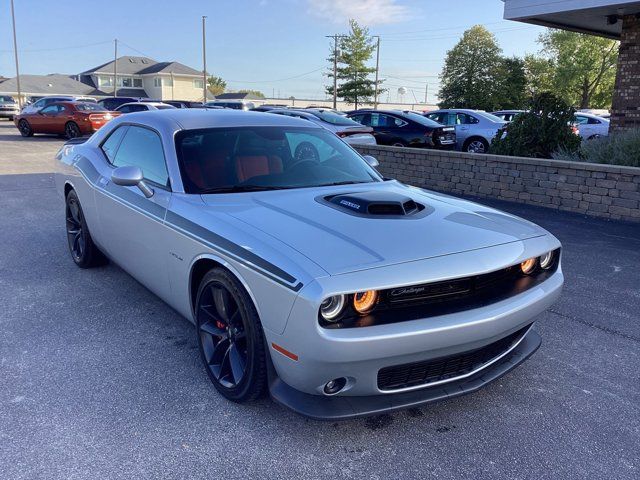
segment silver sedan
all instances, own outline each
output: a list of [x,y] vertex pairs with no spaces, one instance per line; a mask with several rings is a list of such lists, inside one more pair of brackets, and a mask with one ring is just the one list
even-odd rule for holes
[[65,202],[66,230],[71,258],[81,268],[95,267],[111,259],[196,326],[197,341],[208,376],[219,393],[235,402],[248,402],[268,391],[276,401],[304,415],[321,419],[343,419],[405,408],[473,392],[511,370],[535,352],[542,340],[532,327],[536,317],[558,298],[563,283],[559,242],[552,234],[527,221],[477,204],[409,186],[381,177],[373,157],[363,157],[329,131],[301,119],[253,112],[175,109],[119,116],[88,139],[77,139],[66,144],[57,155],[56,186]]
[[425,116],[444,125],[455,125],[456,130],[457,148],[462,151],[472,153],[488,153],[491,143],[500,129],[504,128],[508,122],[496,116],[484,111],[465,109],[444,109],[425,113]]

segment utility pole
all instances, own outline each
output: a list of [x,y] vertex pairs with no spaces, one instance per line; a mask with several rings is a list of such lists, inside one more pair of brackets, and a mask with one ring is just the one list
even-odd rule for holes
[[333,67],[333,108],[337,110],[337,71],[338,55],[339,51],[338,46],[338,38],[347,38],[347,35],[340,35],[336,34],[331,36],[326,36],[326,38],[332,38],[334,41]]
[[425,104],[428,104],[428,93],[429,85],[427,82],[425,92]]
[[114,91],[113,96],[117,98],[117,57],[118,41],[116,38],[114,41]]
[[202,43],[203,65],[203,102],[207,103],[207,75],[206,54],[206,29],[205,31],[206,16],[202,16]]
[[378,94],[379,88],[378,84],[379,80],[379,69],[380,47],[380,36],[376,36],[377,38],[377,43],[376,64],[375,87],[375,92],[374,109],[378,109]]
[[18,98],[18,105],[21,110],[22,108],[22,98],[20,81],[19,66],[18,53],[16,31],[15,19],[14,6],[14,0],[10,0],[13,30],[14,55],[15,59],[16,75],[17,88]]

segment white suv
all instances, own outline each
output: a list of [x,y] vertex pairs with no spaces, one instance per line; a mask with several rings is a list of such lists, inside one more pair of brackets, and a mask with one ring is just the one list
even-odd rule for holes
[[64,101],[80,101],[87,102],[96,103],[96,99],[91,97],[79,96],[68,96],[63,95],[59,96],[48,96],[41,98],[32,104],[26,106],[22,108],[22,113],[34,113],[49,105],[53,103]]

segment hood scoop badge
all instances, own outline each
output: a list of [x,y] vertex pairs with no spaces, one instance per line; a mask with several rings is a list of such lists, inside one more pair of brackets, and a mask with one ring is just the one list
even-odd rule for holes
[[346,193],[321,197],[320,201],[334,208],[354,215],[366,217],[379,217],[386,218],[409,217],[414,216],[420,213],[425,213],[425,206],[416,202],[409,197],[392,192],[380,191],[367,191],[363,192]]

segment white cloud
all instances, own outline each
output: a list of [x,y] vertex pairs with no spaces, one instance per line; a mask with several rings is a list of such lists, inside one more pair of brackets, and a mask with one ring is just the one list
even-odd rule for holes
[[364,26],[370,26],[402,22],[409,18],[409,11],[408,7],[398,4],[398,0],[308,0],[309,6],[309,11],[316,16],[329,20],[334,23],[343,24],[350,19],[354,19]]

